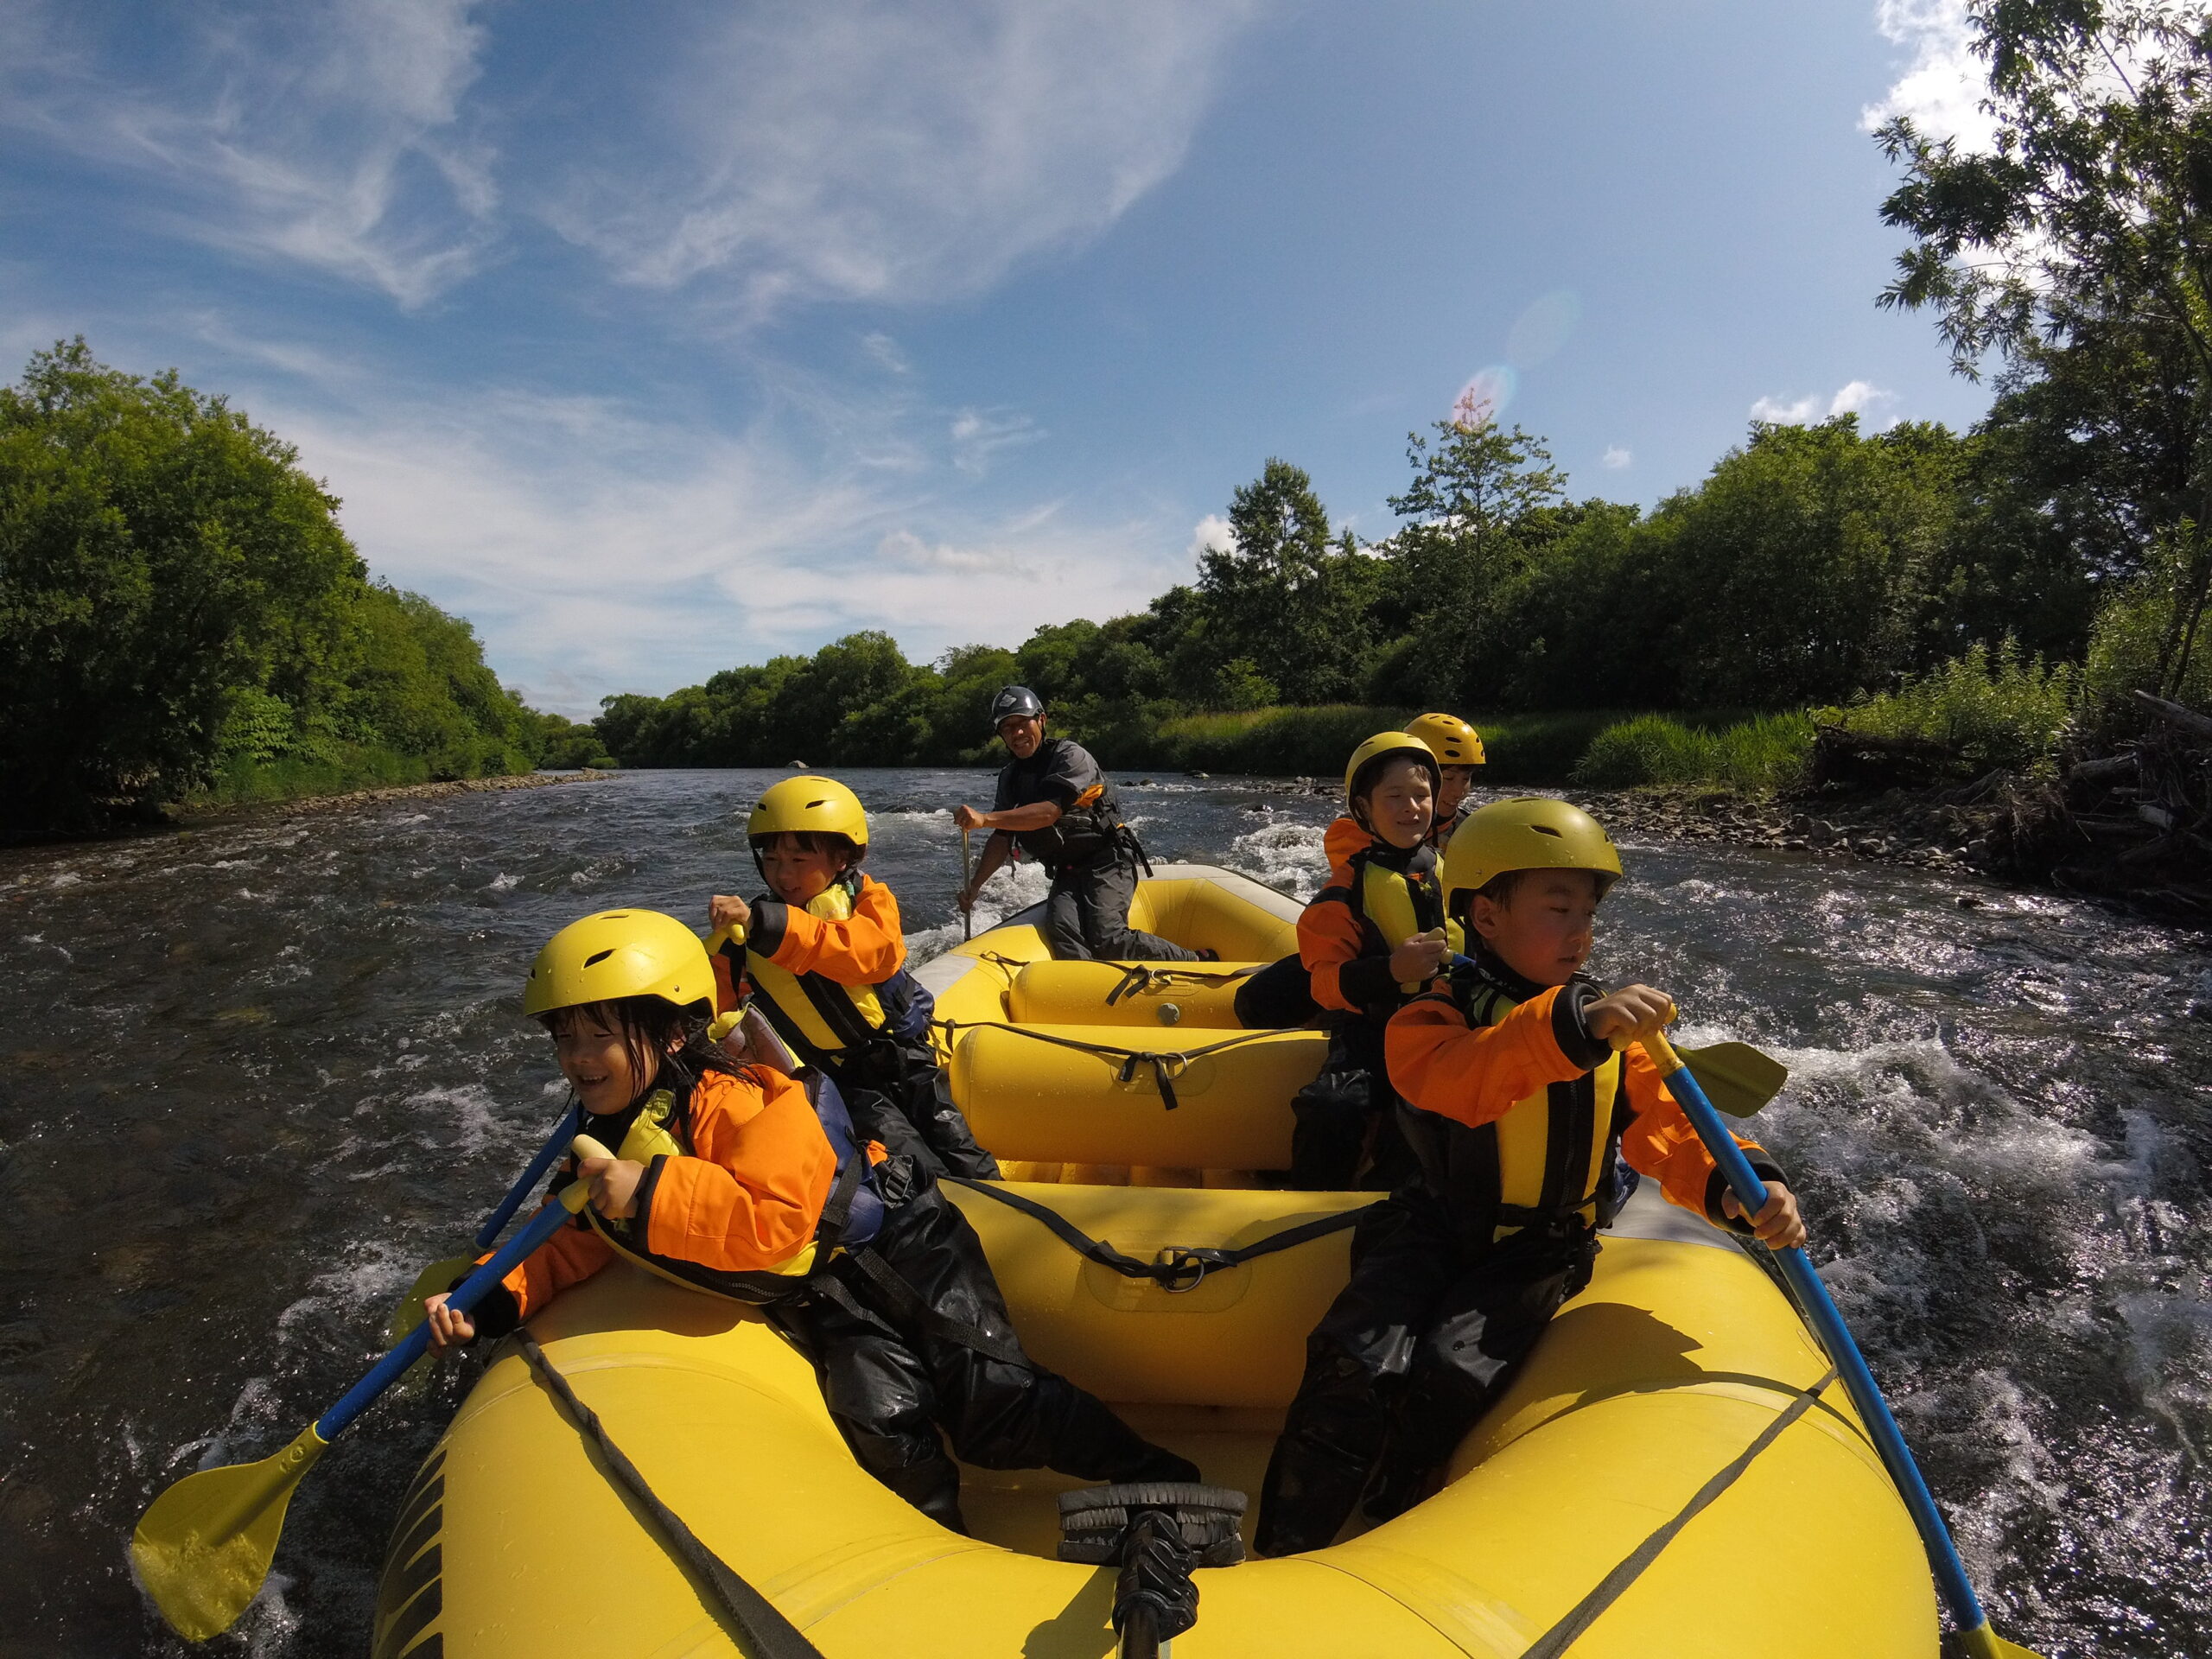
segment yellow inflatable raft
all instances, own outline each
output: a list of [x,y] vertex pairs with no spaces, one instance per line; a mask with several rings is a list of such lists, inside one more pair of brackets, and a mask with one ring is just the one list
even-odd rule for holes
[[[1397,1519],[1307,1555],[1198,1571],[1199,1622],[1173,1644],[1179,1659],[1346,1659],[1354,1655],[1690,1658],[1743,1646],[1797,1659],[1932,1658],[1938,1648],[1935,1593],[1913,1526],[1818,1348],[1765,1272],[1726,1236],[1657,1199],[1646,1183],[1606,1237],[1592,1284],[1559,1314],[1516,1382],[1459,1450],[1442,1491]],[[1045,1472],[964,1471],[963,1504],[975,1536],[945,1532],[859,1471],[824,1413],[810,1367],[749,1310],[618,1265],[562,1297],[532,1323],[546,1354],[671,1510],[831,1659],[923,1655],[1100,1659],[1115,1647],[1108,1616],[1116,1569],[1058,1562],[1056,1494],[1081,1484]],[[1034,926],[1020,917],[924,969],[948,1020],[954,1085],[986,1144],[1032,1149],[1007,1186],[1131,1256],[1242,1246],[1365,1204],[1372,1194],[1280,1193],[1251,1186],[1252,1171],[1281,1165],[1288,1084],[1319,1056],[1281,1036],[1166,1065],[1178,1104],[1168,1109],[1151,1059],[1241,1034],[1187,1016],[1225,995],[1219,986],[1157,979],[1103,1001],[1128,976],[1100,964],[1047,964]],[[739,1650],[706,1598],[616,1489],[519,1356],[496,1357],[424,1465],[397,1520],[376,1611],[375,1659],[729,1655]],[[1034,1218],[976,1191],[950,1189],[980,1232],[1029,1351],[1113,1402],[1143,1433],[1198,1461],[1208,1482],[1254,1493],[1299,1374],[1305,1336],[1345,1278],[1349,1233],[1338,1230],[1170,1291],[1090,1262]],[[1251,963],[1289,950],[1294,904],[1230,872],[1179,866],[1140,888],[1138,925]],[[1014,1035],[1025,1015],[1058,1042]]]

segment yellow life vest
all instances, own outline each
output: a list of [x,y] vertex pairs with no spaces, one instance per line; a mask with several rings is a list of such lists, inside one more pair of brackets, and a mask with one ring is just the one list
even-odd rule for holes
[[[1422,855],[1430,874],[1423,874],[1394,869],[1371,858],[1363,858],[1357,893],[1360,914],[1380,934],[1386,953],[1395,950],[1410,938],[1440,924],[1444,926],[1449,948],[1455,956],[1464,950],[1464,933],[1459,923],[1444,918],[1433,872],[1433,860]],[[1400,989],[1409,997],[1422,989],[1420,982],[1401,982]]]
[[[795,975],[747,944],[745,967],[757,995],[764,1000],[777,1027],[803,1051],[834,1057],[848,1048],[861,1046],[881,1033],[887,1021],[879,995],[872,985],[843,986],[821,974]],[[845,880],[836,881],[803,907],[806,913],[831,923],[849,919],[854,911],[854,890]]]
[[[1583,1077],[1553,1084],[1515,1102],[1503,1116],[1477,1128],[1408,1106],[1401,1115],[1427,1178],[1454,1212],[1477,1224],[1487,1217],[1492,1243],[1529,1226],[1556,1224],[1573,1215],[1592,1228],[1610,1218],[1599,1215],[1601,1183],[1607,1180],[1622,1093],[1622,1060],[1615,1052]],[[1518,1005],[1517,1000],[1491,981],[1477,979],[1470,988],[1465,971],[1452,974],[1450,995],[1473,1027],[1497,1025]]]
[[[751,1271],[721,1271],[647,1252],[628,1218],[609,1221],[588,1205],[584,1211],[593,1227],[620,1255],[652,1274],[692,1288],[709,1291],[757,1305],[772,1300],[788,1288],[776,1281],[800,1279],[812,1269],[817,1257],[817,1243],[811,1239],[782,1263]],[[626,1133],[616,1154],[619,1159],[650,1166],[653,1158],[693,1156],[690,1144],[671,1128],[677,1102],[671,1090],[654,1090]]]

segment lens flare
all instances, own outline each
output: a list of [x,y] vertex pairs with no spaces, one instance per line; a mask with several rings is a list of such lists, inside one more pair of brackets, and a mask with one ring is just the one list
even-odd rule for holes
[[1495,365],[1482,368],[1466,382],[1453,402],[1451,418],[1456,425],[1477,429],[1497,420],[1510,403],[1517,387],[1518,374],[1510,365]]
[[1505,360],[1517,370],[1528,370],[1556,353],[1567,340],[1578,322],[1581,308],[1579,297],[1573,290],[1560,289],[1546,294],[1530,304],[1516,321],[1508,337]]

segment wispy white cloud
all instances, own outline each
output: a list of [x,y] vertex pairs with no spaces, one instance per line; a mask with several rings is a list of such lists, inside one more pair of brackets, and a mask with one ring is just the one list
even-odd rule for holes
[[[660,416],[617,399],[500,389],[435,399],[392,390],[365,371],[330,374],[319,353],[305,353],[291,381],[278,346],[239,359],[268,365],[266,385],[245,388],[255,416],[297,443],[302,464],[343,499],[342,520],[375,574],[471,618],[500,675],[549,706],[583,716],[612,689],[665,691],[733,664],[800,651],[860,627],[887,630],[918,660],[976,639],[1012,645],[1040,623],[1136,608],[1190,569],[1173,531],[1140,506],[1084,515],[1060,500],[973,502],[944,488],[958,474],[950,420],[916,395],[836,387],[790,371],[770,387],[766,413],[740,430],[718,432]],[[896,430],[947,434],[891,467]]]
[[1952,140],[1964,149],[1993,149],[1996,128],[1993,119],[1979,106],[1987,94],[1987,64],[1972,50],[1967,0],[1877,0],[1876,27],[1887,40],[1910,51],[1911,59],[1881,100],[1862,111],[1861,125],[1870,131],[1898,115],[1905,116],[1928,138]]
[[1046,435],[1027,415],[1017,413],[989,413],[969,409],[960,410],[950,423],[954,466],[965,474],[978,477],[987,471],[993,457],[1001,451],[1036,442]]
[[1749,410],[1753,421],[1774,424],[1805,424],[1847,414],[1870,416],[1882,406],[1895,403],[1895,394],[1862,379],[1853,379],[1824,402],[1815,394],[1789,401],[1762,395]]
[[1041,6],[1030,0],[815,0],[807,5],[751,8],[721,22],[666,68],[653,143],[607,152],[569,176],[545,210],[554,224],[632,283],[667,290],[695,285],[758,315],[791,300],[825,297],[918,302],[982,292],[1025,257],[1096,235],[1179,164],[1202,112],[1221,53],[1258,1],[1088,0]]
[[1633,463],[1633,453],[1625,446],[1613,445],[1608,447],[1603,454],[1601,463],[1605,468],[1616,470],[1626,468]]
[[331,273],[380,289],[406,307],[423,303],[479,268],[496,239],[495,155],[464,109],[486,40],[474,0],[307,0],[164,16],[158,73],[130,72],[115,41],[98,39],[91,15],[32,0],[18,0],[0,43],[0,121],[119,174],[141,176],[159,188],[167,205],[148,214],[175,234]]

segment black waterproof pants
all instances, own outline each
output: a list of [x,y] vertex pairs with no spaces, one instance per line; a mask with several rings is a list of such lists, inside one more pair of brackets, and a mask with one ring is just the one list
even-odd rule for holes
[[928,1050],[884,1048],[861,1058],[823,1064],[843,1096],[860,1137],[878,1141],[892,1154],[910,1156],[934,1173],[994,1180],[1001,1179],[997,1160],[977,1143],[963,1116],[953,1101],[944,1076]]
[[1240,1025],[1248,1029],[1280,1029],[1302,1027],[1323,1013],[1311,994],[1311,975],[1300,957],[1294,953],[1246,977],[1234,995],[1233,1007]]
[[1116,855],[1096,864],[1058,870],[1047,899],[1044,934],[1053,957],[1063,960],[1188,961],[1198,959],[1196,952],[1128,926],[1128,913],[1137,885],[1135,867]]
[[1598,1244],[1592,1235],[1568,1236],[1522,1231],[1483,1250],[1462,1242],[1439,1201],[1415,1187],[1395,1195],[1365,1213],[1354,1231],[1351,1277],[1309,1338],[1304,1375],[1267,1471],[1255,1533],[1257,1553],[1272,1557],[1329,1545],[1365,1491],[1368,1514],[1380,1521],[1408,1509],[1507,1382],[1562,1303],[1587,1283]]
[[[868,1472],[940,1524],[963,1532],[955,1457],[988,1468],[1047,1467],[1093,1482],[1197,1480],[1194,1465],[1141,1439],[1096,1397],[1042,1366],[998,1360],[948,1336],[887,1294],[850,1256],[838,1255],[797,1293],[766,1310],[770,1319],[812,1360],[831,1416],[856,1459]],[[956,1207],[924,1176],[920,1190],[890,1212],[871,1249],[934,1314],[1019,1347],[1000,1289],[975,1231]]]
[[1285,1185],[1294,1191],[1394,1190],[1417,1173],[1417,1162],[1399,1126],[1398,1097],[1388,1077],[1382,1027],[1360,1016],[1345,1016],[1331,1030],[1328,1051],[1320,1075],[1293,1097],[1292,1166]]

